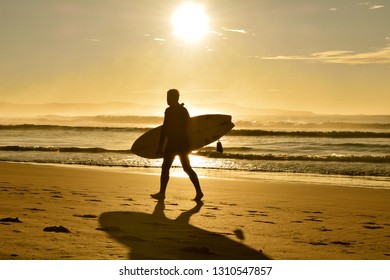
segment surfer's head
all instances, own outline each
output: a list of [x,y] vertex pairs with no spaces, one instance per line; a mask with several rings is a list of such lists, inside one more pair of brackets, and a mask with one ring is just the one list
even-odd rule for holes
[[180,94],[179,96],[179,91],[176,89],[171,89],[167,91],[167,101],[168,105],[171,105],[169,106],[176,104],[178,104],[179,98]]

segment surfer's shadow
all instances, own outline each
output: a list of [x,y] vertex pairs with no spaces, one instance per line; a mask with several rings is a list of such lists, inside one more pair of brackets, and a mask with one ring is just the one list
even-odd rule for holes
[[190,217],[202,210],[203,203],[199,202],[192,208],[182,213],[175,219],[170,219],[165,216],[165,202],[162,200],[157,202],[152,214],[135,212],[107,212],[102,214],[99,220],[102,228],[115,229],[106,232],[113,238],[130,248],[129,258],[132,259],[269,259],[265,255],[241,243],[230,239],[220,234],[202,229],[189,224]]

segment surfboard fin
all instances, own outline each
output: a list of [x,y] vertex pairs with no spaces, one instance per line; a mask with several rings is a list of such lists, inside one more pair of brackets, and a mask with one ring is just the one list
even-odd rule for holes
[[222,153],[223,153],[223,148],[222,144],[218,139],[216,150],[217,148],[217,152]]

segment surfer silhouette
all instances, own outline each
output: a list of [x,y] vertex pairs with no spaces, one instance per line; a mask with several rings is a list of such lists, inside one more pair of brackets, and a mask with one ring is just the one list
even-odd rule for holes
[[[157,154],[163,154],[163,161],[160,182],[160,189],[158,193],[150,195],[156,199],[161,200],[165,199],[165,194],[169,178],[170,169],[177,154],[180,159],[183,169],[186,172],[195,188],[196,192],[195,201],[200,201],[203,196],[198,177],[196,173],[190,165],[189,154],[190,153],[188,140],[187,129],[190,116],[187,110],[184,106],[184,104],[179,104],[179,91],[176,89],[170,89],[167,93],[167,103],[169,106],[165,111],[165,115],[160,137],[159,146]],[[167,142],[165,149],[163,151],[163,145],[166,140]]]

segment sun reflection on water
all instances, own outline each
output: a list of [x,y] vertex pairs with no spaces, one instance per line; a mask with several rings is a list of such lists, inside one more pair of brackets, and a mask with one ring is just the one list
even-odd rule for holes
[[[189,156],[191,165],[194,169],[199,168],[203,168],[207,167],[208,168],[212,168],[216,166],[211,166],[210,161],[205,157],[199,156],[195,154],[197,153],[191,153]],[[179,158],[177,155],[173,163],[170,173],[171,176],[180,177],[186,177],[188,176],[183,170],[181,167],[181,163]]]

